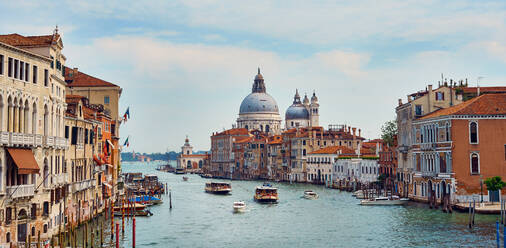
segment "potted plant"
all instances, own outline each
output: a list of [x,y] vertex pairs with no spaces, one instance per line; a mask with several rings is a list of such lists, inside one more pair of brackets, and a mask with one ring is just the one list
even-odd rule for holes
[[500,191],[506,184],[502,179],[500,176],[496,176],[486,179],[484,182],[486,185],[489,192],[489,201],[493,202],[497,202],[501,199],[499,199]]

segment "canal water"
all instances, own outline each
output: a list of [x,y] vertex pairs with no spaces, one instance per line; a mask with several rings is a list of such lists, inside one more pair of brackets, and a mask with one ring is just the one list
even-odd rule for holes
[[[180,175],[155,171],[156,163],[122,163],[122,172],[141,172],[145,174],[157,174],[161,182],[167,182],[172,191],[173,210],[169,210],[169,201],[167,195],[162,205],[150,207],[153,217],[137,217],[136,240],[137,247],[317,247],[490,247],[495,245],[495,226],[496,216],[476,215],[476,225],[472,230],[468,229],[468,215],[461,213],[446,214],[439,210],[430,210],[427,206],[413,203],[406,206],[360,206],[357,199],[353,198],[350,193],[315,185],[280,183],[272,183],[278,190],[280,199],[278,204],[272,205],[257,204],[252,200],[254,188],[263,183],[258,181],[230,181],[232,186],[232,194],[227,196],[215,195],[204,193],[204,183],[211,180],[201,178],[197,175],[185,175],[190,178],[186,183]],[[245,201],[249,211],[235,215],[232,210],[233,201]],[[131,247],[131,222],[128,222],[122,242],[122,247]],[[308,200],[301,198],[303,191],[309,189],[317,192],[321,198],[315,200]]]

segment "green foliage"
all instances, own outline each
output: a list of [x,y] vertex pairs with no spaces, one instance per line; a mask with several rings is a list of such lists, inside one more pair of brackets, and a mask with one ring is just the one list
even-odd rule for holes
[[393,146],[394,144],[394,136],[397,135],[397,125],[396,121],[392,120],[393,121],[388,121],[383,124],[381,128],[381,133],[382,131],[381,137],[388,145]]
[[492,191],[496,191],[501,189],[506,186],[506,184],[502,179],[500,176],[497,176],[493,177],[486,179],[484,183],[486,184],[487,188],[487,190]]

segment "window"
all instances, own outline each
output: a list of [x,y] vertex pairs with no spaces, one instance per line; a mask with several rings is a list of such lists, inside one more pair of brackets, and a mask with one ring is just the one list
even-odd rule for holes
[[479,154],[477,153],[472,153],[471,156],[471,174],[478,174],[480,173],[479,166]]
[[13,60],[12,58],[8,58],[8,76],[11,77],[12,77],[13,65]]
[[447,121],[445,129],[446,133],[446,141],[450,141],[450,129],[449,124]]
[[65,126],[65,138],[67,138],[68,140],[69,136],[69,126]]
[[30,64],[26,63],[25,66],[25,81],[28,82],[29,80],[29,72]]
[[436,92],[436,101],[444,101],[444,92]]
[[20,64],[20,75],[19,79],[22,80],[24,80],[24,62],[21,61]]
[[109,96],[104,96],[104,104],[109,104],[110,103],[110,99]]
[[506,159],[506,144],[504,145],[505,155],[505,161]]
[[33,79],[33,83],[36,84],[37,84],[38,71],[38,67],[34,65],[33,68],[33,74],[32,72]]
[[0,74],[3,75],[4,73],[4,56],[2,55],[0,55]]
[[14,61],[14,78],[18,79],[16,78],[18,78],[19,62],[16,58]]
[[49,72],[46,68],[44,71],[44,86],[47,87],[48,87],[49,81]]
[[470,122],[469,126],[470,138],[470,143],[473,144],[477,144],[478,142],[478,126],[477,122],[473,122],[475,121],[471,122]]
[[415,105],[415,115],[417,116],[421,116],[422,114],[422,105]]

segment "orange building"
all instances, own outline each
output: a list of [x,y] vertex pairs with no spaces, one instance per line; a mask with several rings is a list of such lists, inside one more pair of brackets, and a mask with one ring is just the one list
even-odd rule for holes
[[449,194],[452,202],[465,202],[473,200],[482,201],[489,201],[489,193],[483,184],[483,180],[495,176],[506,178],[506,93],[494,94],[490,93],[477,97],[455,106],[433,112],[413,122],[414,132],[413,158],[414,170],[411,197],[417,200],[425,201],[434,193],[436,197],[436,201],[440,201],[443,195]]

